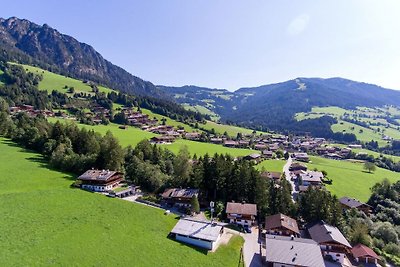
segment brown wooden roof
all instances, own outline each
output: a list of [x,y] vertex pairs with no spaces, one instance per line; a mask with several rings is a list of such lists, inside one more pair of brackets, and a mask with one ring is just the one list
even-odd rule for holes
[[242,203],[228,202],[227,205],[226,209],[226,213],[231,214],[236,214],[253,215],[257,215],[257,205],[255,204]]
[[267,230],[271,230],[276,228],[280,228],[282,227],[294,232],[298,234],[300,234],[297,222],[296,220],[288,216],[278,213],[280,214],[271,215],[266,217],[265,222],[265,229]]

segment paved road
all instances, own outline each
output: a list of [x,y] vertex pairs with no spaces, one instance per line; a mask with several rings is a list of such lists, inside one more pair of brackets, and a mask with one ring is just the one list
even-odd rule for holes
[[262,258],[260,252],[260,245],[258,237],[259,237],[259,230],[254,227],[252,228],[252,232],[251,234],[247,233],[241,233],[241,236],[244,238],[245,242],[243,248],[243,254],[245,265],[247,267],[262,267]]
[[294,182],[291,179],[289,168],[293,161],[290,155],[286,163],[283,168],[283,171],[285,174],[286,179],[288,180],[292,187],[292,200],[295,201],[299,192],[296,190],[296,186]]

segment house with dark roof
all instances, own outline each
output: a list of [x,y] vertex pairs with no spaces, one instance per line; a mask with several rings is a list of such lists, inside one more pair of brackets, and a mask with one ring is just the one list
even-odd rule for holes
[[345,210],[349,209],[354,208],[365,213],[367,215],[371,214],[373,211],[373,210],[372,206],[369,205],[358,200],[354,198],[347,197],[343,197],[339,199],[339,201],[343,209]]
[[254,224],[257,213],[257,205],[255,204],[242,203],[228,202],[226,207],[226,211],[227,217],[230,223],[241,225],[246,226],[244,225],[250,226]]
[[271,215],[266,217],[265,220],[265,229],[267,234],[277,235],[292,236],[299,237],[300,233],[297,222],[296,220],[290,217],[280,213],[279,214]]
[[307,166],[306,166],[303,164],[296,162],[294,162],[290,165],[289,170],[290,171],[298,171],[302,170],[305,171],[307,170]]
[[213,251],[218,247],[220,239],[222,235],[224,230],[223,226],[214,222],[204,221],[198,221],[190,219],[180,219],[170,233],[170,236],[174,237],[178,241],[186,243]]
[[325,266],[321,251],[317,243],[311,239],[307,239],[283,236],[271,235],[266,235],[265,248],[266,246],[265,259],[267,267],[286,266],[291,266],[308,267],[310,266],[321,267]]
[[193,196],[194,196],[198,197],[199,193],[199,189],[185,188],[187,189],[177,188],[167,188],[161,195],[162,198],[164,203],[170,206],[174,206],[175,205],[179,207],[185,207],[190,208],[191,204],[190,203]]
[[358,244],[354,246],[351,251],[353,255],[353,256],[358,263],[377,264],[379,259],[380,259],[378,255],[370,248],[362,244]]
[[264,172],[260,173],[261,177],[273,180],[278,182],[279,181],[281,180],[282,174],[281,172],[273,172],[266,171]]
[[331,257],[334,260],[342,263],[347,256],[351,254],[351,245],[343,235],[338,228],[325,223],[324,221],[320,221],[308,229],[308,231],[312,239],[317,242],[320,246],[323,255]]
[[307,153],[293,153],[292,156],[295,160],[305,162],[309,162],[309,157]]
[[249,161],[253,161],[254,163],[258,163],[262,160],[261,155],[257,153],[253,153],[253,154],[248,155],[243,158],[244,159]]
[[80,187],[87,190],[99,192],[103,192],[111,190],[119,186],[123,180],[123,173],[117,171],[103,170],[97,170],[91,169],[93,170],[88,170],[83,174],[76,179],[80,182]]

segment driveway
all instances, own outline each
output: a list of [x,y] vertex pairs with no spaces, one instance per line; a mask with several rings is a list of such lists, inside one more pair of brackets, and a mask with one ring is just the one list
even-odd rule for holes
[[291,180],[291,177],[289,169],[293,161],[290,155],[286,163],[283,168],[283,172],[285,173],[285,176],[288,182],[291,184],[292,188],[292,200],[295,201],[299,192],[296,190],[296,186],[294,181]]
[[258,228],[254,227],[252,228],[252,232],[251,234],[247,233],[241,233],[241,235],[244,239],[245,241],[243,248],[243,254],[245,265],[247,267],[262,267],[262,261],[261,252],[260,250],[261,246],[259,242],[259,232]]

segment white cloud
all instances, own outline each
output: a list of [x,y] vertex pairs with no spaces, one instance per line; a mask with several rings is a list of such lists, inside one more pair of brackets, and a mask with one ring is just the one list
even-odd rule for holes
[[292,20],[289,25],[288,25],[286,30],[289,35],[298,35],[302,33],[307,27],[309,23],[310,19],[310,16],[307,14],[301,14]]

